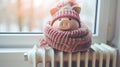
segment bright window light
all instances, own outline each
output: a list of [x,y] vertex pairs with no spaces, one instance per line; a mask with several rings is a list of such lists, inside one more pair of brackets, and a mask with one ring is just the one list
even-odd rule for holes
[[[51,16],[49,12],[50,8],[54,5],[56,1],[59,1],[57,0],[0,0],[0,33],[42,33],[44,28],[44,26],[50,19],[51,21]],[[97,16],[97,12],[98,0],[77,0],[77,2],[81,8],[81,10],[80,17],[82,22],[86,23],[86,24],[91,30],[93,34],[96,34]]]

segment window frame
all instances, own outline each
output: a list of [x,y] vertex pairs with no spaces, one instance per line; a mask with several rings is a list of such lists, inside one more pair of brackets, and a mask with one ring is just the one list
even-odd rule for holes
[[[39,39],[45,35],[43,34],[32,34],[34,33],[30,34],[25,33],[27,34],[8,34],[0,33],[0,47],[3,48],[27,48],[31,47],[30,48],[34,46],[35,45],[39,45]],[[107,39],[107,35],[106,37],[107,32],[107,28],[108,20],[110,19],[109,16],[109,10],[113,10],[111,9],[109,9],[112,2],[113,1],[115,0],[98,0],[97,17],[96,15],[97,19],[96,23],[97,21],[96,28],[96,34],[93,35],[92,39],[92,43],[106,43]]]

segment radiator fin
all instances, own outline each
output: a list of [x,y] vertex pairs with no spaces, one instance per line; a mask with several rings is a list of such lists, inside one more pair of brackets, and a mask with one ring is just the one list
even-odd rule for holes
[[92,61],[92,67],[95,67],[96,61],[96,54],[97,53],[93,52]]
[[81,58],[81,53],[79,51],[77,54],[77,60],[76,58],[77,62],[77,67],[80,67],[80,58],[81,60],[80,56]]
[[69,57],[68,60],[68,67],[72,67],[72,53],[69,53],[68,56]]

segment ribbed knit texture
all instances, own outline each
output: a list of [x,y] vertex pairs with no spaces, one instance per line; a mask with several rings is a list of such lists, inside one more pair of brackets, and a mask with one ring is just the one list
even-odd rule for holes
[[84,24],[85,23],[81,23],[81,27],[75,30],[67,31],[63,31],[55,29],[50,25],[48,23],[45,28],[45,38],[42,38],[44,39],[40,41],[46,41],[44,43],[40,42],[41,45],[43,45],[47,43],[47,44],[56,49],[67,52],[71,52],[84,51],[88,49],[89,49],[89,48],[91,44],[91,33],[88,29]]

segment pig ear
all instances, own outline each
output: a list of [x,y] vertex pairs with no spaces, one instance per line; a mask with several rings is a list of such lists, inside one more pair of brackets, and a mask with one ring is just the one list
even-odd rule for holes
[[50,11],[51,15],[55,14],[59,9],[57,8],[52,8]]
[[73,7],[72,5],[72,9],[76,11],[78,13],[80,13],[81,9],[78,5],[74,5]]

